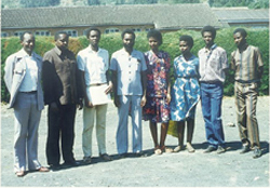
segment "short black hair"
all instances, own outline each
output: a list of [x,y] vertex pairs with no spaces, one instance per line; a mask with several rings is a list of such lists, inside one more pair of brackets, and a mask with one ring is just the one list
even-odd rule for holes
[[204,33],[205,32],[211,32],[212,34],[213,39],[215,39],[216,35],[216,30],[213,26],[207,25],[209,26],[204,26],[202,30],[201,31],[202,37]]
[[123,40],[125,34],[128,33],[128,34],[132,34],[134,39],[134,41],[136,37],[134,31],[131,29],[126,29],[122,32],[121,36]]
[[69,38],[69,34],[65,31],[57,31],[54,36],[54,40],[56,41],[62,33],[63,34],[64,34],[68,36]]
[[34,37],[35,39],[35,37],[31,31],[24,31],[20,36],[20,40],[22,43],[24,39],[24,35],[27,34],[33,35]]
[[162,35],[160,31],[156,29],[151,29],[147,34],[147,38],[148,40],[151,36],[152,37],[158,40],[159,41],[159,45],[161,45],[163,43],[162,36]]
[[182,35],[181,37],[180,35],[179,41],[183,41],[187,42],[188,45],[191,49],[193,46],[194,42],[192,37],[188,35]]
[[93,30],[98,32],[100,37],[101,33],[101,31],[96,27],[91,27],[87,29],[85,35],[88,39],[89,38],[90,32],[93,31]]
[[233,34],[237,33],[238,31],[241,35],[241,36],[245,38],[247,35],[247,33],[245,29],[241,28],[238,28],[234,30]]

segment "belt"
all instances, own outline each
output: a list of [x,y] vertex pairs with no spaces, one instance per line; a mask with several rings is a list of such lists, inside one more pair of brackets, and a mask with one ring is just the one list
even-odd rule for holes
[[24,91],[19,93],[28,94],[36,94],[38,92],[36,91]]
[[200,83],[209,84],[224,84],[220,81],[200,81]]
[[96,84],[91,84],[88,86],[100,86],[108,83],[94,83]]
[[235,80],[235,81],[243,84],[254,83],[261,81],[259,80],[251,80],[247,81],[241,80]]
[[185,76],[187,77],[183,76],[177,76],[177,78],[183,78],[187,79],[194,78],[198,78],[194,76],[193,77],[191,76]]

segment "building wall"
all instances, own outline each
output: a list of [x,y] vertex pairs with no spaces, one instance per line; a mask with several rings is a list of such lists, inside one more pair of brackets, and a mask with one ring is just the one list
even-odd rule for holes
[[[36,35],[36,36],[40,35],[45,36],[54,36],[55,33],[60,30],[64,30],[69,32],[73,37],[82,36],[84,35],[85,30],[86,30],[91,26],[86,26],[84,27],[65,27],[51,28],[47,28],[21,29],[6,29],[2,28],[1,35],[3,37],[19,36],[20,34],[21,33],[25,31],[30,31]],[[118,32],[122,32],[123,30],[127,28],[134,29],[136,33],[137,32],[146,32],[150,29],[154,28],[154,25],[139,25],[127,26],[118,25],[114,26],[94,26],[100,29],[102,34],[110,33],[114,31]]]
[[237,23],[229,23],[229,26],[232,27],[237,27],[241,26],[246,27],[259,28],[263,28],[261,27],[265,28],[268,28],[269,26],[269,22],[255,22],[245,23],[243,22],[239,23],[235,22]]

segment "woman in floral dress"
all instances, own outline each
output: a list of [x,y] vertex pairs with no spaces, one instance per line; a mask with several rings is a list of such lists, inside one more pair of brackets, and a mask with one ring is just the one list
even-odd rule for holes
[[[147,100],[146,104],[143,109],[143,117],[145,121],[149,121],[150,130],[154,142],[155,150],[154,148],[155,154],[162,154],[162,152],[172,152],[174,151],[170,148],[165,147],[165,141],[167,133],[168,128],[168,124],[170,116],[170,111],[169,104],[171,99],[170,92],[170,83],[169,79],[170,65],[170,59],[168,53],[161,51],[159,51],[159,47],[162,43],[162,36],[159,30],[150,30],[147,36],[151,50],[145,53],[146,62],[147,66]],[[161,134],[160,143],[158,143],[157,134],[157,123],[161,123]]]
[[171,113],[171,120],[177,122],[178,146],[173,151],[177,152],[184,148],[183,147],[184,132],[185,128],[185,124],[187,124],[187,140],[186,149],[190,152],[194,152],[195,150],[191,145],[194,128],[195,108],[200,99],[200,88],[198,78],[199,80],[199,59],[190,52],[193,45],[193,41],[192,37],[187,35],[180,36],[179,45],[181,55],[174,59],[174,64],[175,82],[172,91]]

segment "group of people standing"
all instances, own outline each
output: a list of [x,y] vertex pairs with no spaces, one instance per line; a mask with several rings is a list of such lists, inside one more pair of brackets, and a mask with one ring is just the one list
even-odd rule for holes
[[[65,166],[79,166],[73,155],[74,125],[76,113],[76,108],[83,109],[83,130],[82,137],[83,163],[91,163],[92,151],[92,133],[95,125],[99,154],[104,161],[111,161],[112,157],[107,154],[106,147],[106,123],[107,103],[110,99],[110,92],[114,92],[114,103],[118,110],[118,125],[116,137],[117,149],[120,158],[128,156],[128,117],[131,116],[132,122],[132,152],[137,156],[142,155],[142,120],[148,121],[154,144],[154,154],[161,154],[167,152],[178,152],[184,149],[184,130],[187,125],[187,138],[186,149],[190,152],[196,151],[192,146],[192,139],[195,123],[195,111],[197,103],[201,100],[203,117],[205,122],[206,137],[209,145],[204,152],[208,153],[216,150],[218,154],[224,153],[226,149],[221,114],[224,80],[229,68],[226,51],[215,44],[216,30],[213,26],[205,26],[201,32],[205,45],[198,53],[198,58],[190,52],[193,46],[193,40],[191,36],[187,35],[180,36],[179,45],[181,55],[175,58],[173,63],[174,73],[174,83],[171,87],[170,71],[171,67],[169,54],[158,49],[162,42],[162,35],[160,31],[154,29],[149,31],[147,35],[150,50],[144,54],[134,49],[136,35],[133,30],[127,29],[121,33],[123,48],[113,53],[109,64],[109,54],[107,50],[99,47],[101,33],[98,28],[92,27],[87,30],[86,36],[89,41],[89,46],[78,53],[77,58],[68,48],[69,36],[65,31],[60,31],[55,34],[55,47],[44,54],[43,59],[34,52],[35,38],[31,32],[25,32],[21,37],[21,43],[23,47],[20,51],[9,56],[6,61],[4,80],[10,93],[10,100],[9,107],[14,109],[15,119],[14,164],[14,171],[18,177],[25,176],[28,163],[28,170],[48,172],[48,168],[44,167],[39,163],[37,154],[38,128],[42,109],[48,104],[48,134],[46,148],[47,163],[53,171],[61,169],[60,160],[60,153],[62,153]],[[258,127],[256,116],[256,105],[258,93],[258,87],[263,70],[263,62],[258,48],[247,44],[246,40],[247,32],[240,28],[234,31],[233,35],[237,48],[232,54],[231,67],[235,74],[235,92],[237,112],[237,120],[243,147],[240,153],[245,153],[252,149],[254,150],[254,159],[261,156]],[[174,149],[165,146],[165,143],[169,121],[175,121],[177,126],[178,144]],[[161,123],[160,143],[158,139],[157,123]],[[61,139],[61,150],[59,143]]]

